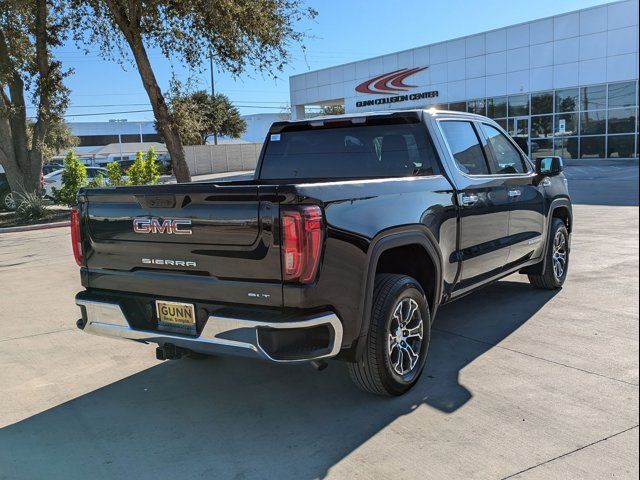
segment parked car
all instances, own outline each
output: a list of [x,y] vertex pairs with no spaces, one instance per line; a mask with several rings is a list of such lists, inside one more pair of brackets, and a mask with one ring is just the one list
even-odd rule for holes
[[10,187],[6,177],[6,174],[2,166],[0,166],[0,208],[6,210],[12,211],[16,209],[16,205],[12,195]]
[[63,165],[62,164],[54,163],[48,163],[43,165],[42,171],[43,175],[46,175],[51,173],[57,170],[63,169]]
[[467,113],[429,110],[363,114],[274,123],[270,129],[253,180],[80,190],[78,207],[72,211],[71,236],[84,290],[75,297],[82,314],[76,325],[85,332],[157,345],[157,359],[172,359],[199,354],[243,355],[279,363],[311,362],[320,369],[328,357],[346,361],[353,381],[363,390],[382,395],[401,395],[416,383],[426,365],[432,323],[440,306],[515,272],[526,273],[534,287],[551,290],[561,288],[568,274],[572,208],[560,157],[541,157],[534,165],[494,120]]
[[[62,175],[63,169],[58,169],[44,176],[44,180],[43,184],[45,197],[51,198],[54,196],[53,189],[60,190],[62,187]],[[106,170],[105,168],[97,167],[86,167],[87,175],[87,183],[100,175],[104,177],[106,183],[107,183]]]

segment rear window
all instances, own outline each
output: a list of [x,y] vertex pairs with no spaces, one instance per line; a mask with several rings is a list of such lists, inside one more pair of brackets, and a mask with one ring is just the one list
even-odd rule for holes
[[398,177],[399,176],[434,175],[436,167],[435,154],[426,133],[424,125],[420,123],[404,124],[372,125],[311,128],[307,130],[286,131],[269,135],[260,173],[261,179],[293,179]]

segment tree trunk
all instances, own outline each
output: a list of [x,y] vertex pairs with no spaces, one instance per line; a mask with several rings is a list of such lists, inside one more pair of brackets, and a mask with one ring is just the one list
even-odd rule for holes
[[135,26],[138,22],[136,12],[129,11],[129,19],[115,1],[106,3],[130,47],[144,87],[148,95],[156,119],[157,127],[164,139],[170,156],[174,174],[178,182],[190,182],[191,178],[178,129],[174,122],[156,79],[139,31]]

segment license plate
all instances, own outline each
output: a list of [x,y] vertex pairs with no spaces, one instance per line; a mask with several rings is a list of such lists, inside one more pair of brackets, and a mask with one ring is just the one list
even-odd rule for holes
[[156,300],[156,309],[158,320],[158,329],[187,334],[196,335],[195,309],[193,304],[176,302],[162,301]]

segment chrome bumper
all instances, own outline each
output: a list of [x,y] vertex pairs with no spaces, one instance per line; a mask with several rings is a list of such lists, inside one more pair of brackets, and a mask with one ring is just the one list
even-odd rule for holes
[[[161,346],[169,344],[196,352],[206,354],[241,355],[282,363],[303,362],[332,357],[339,353],[343,335],[342,324],[336,315],[330,312],[292,321],[266,321],[210,315],[200,335],[195,337],[154,330],[144,330],[131,328],[119,304],[85,299],[76,299],[76,305],[85,308],[85,318],[86,322],[82,328],[85,332],[103,336],[137,341],[147,343],[155,343]],[[278,359],[269,354],[260,344],[258,332],[258,328],[283,329],[301,329],[324,326],[331,329],[330,343],[324,353],[310,357]]]

